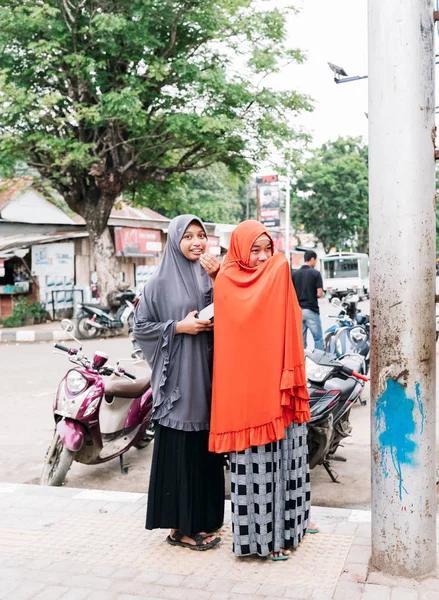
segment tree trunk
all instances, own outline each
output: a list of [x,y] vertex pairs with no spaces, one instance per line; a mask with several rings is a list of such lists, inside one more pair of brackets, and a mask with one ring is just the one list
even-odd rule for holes
[[87,227],[89,234],[90,244],[94,259],[97,276],[100,301],[102,305],[108,305],[108,296],[118,290],[121,282],[120,277],[120,269],[115,254],[115,249],[108,226],[100,233],[94,229],[93,222],[88,222]]

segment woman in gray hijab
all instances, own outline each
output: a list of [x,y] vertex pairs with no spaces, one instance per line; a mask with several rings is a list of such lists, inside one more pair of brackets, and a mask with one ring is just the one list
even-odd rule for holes
[[210,418],[213,346],[212,322],[196,318],[197,313],[213,301],[212,282],[219,268],[217,260],[205,254],[207,235],[203,222],[194,215],[183,215],[171,220],[168,231],[168,239],[162,260],[155,274],[146,284],[135,314],[134,334],[152,370],[153,410],[152,418],[155,425],[155,439],[148,497],[146,529],[169,528],[168,543],[196,550],[207,550],[218,544],[221,539],[207,534],[219,529],[224,520],[224,483],[223,456],[208,452],[208,433]]

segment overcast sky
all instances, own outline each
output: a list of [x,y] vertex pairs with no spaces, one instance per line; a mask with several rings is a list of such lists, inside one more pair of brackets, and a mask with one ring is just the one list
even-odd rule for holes
[[277,88],[287,87],[306,93],[314,98],[315,108],[313,113],[301,116],[298,122],[313,135],[313,145],[320,145],[326,141],[335,139],[339,136],[363,136],[367,141],[367,119],[364,113],[367,112],[367,79],[338,85],[334,83],[332,71],[328,67],[328,61],[343,67],[350,76],[367,74],[367,0],[296,0],[294,4],[300,9],[300,14],[290,18],[288,25],[290,45],[301,48],[307,55],[307,61],[302,65],[293,65],[284,69],[280,74],[272,77],[270,83]]

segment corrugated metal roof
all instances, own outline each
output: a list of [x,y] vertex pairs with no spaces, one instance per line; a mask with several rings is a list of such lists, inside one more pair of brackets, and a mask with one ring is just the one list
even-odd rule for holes
[[52,233],[40,234],[36,233],[13,235],[0,238],[0,257],[3,252],[8,251],[25,248],[38,244],[43,244],[64,241],[68,239],[74,239],[88,237],[88,233],[84,231],[80,232],[71,232],[61,231]]
[[[147,207],[136,207],[131,206],[125,201],[121,199],[116,201],[116,203],[110,215],[111,219],[124,219],[147,221],[160,221],[164,223],[169,223],[170,219]],[[25,177],[0,180],[0,211],[7,206],[7,205],[17,192],[24,190],[28,187],[32,187],[34,179],[31,175]],[[59,194],[53,190],[53,193],[59,198],[59,202],[55,203],[50,196],[45,194],[44,198],[54,206],[62,211],[76,223],[82,225],[86,223],[80,215],[72,215],[65,202]]]

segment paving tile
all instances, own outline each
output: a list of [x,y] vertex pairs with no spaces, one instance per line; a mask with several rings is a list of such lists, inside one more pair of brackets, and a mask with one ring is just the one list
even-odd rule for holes
[[[221,582],[227,581],[227,583],[231,583],[227,580],[225,580],[214,578],[211,575],[193,574],[188,576],[187,576],[182,585],[185,589],[211,589],[212,591],[216,591],[215,585],[214,581]],[[218,591],[224,591],[224,588],[218,587]],[[212,588],[210,585],[212,582]]]
[[370,560],[371,555],[371,551],[368,546],[352,544],[351,548],[350,548],[346,562],[350,563],[363,564],[368,564]]
[[[143,584],[148,583],[153,583],[157,581],[164,574],[159,572],[149,571],[145,570],[137,575],[135,579],[133,580],[136,584],[138,582]],[[186,583],[185,586],[186,588]]]
[[439,578],[435,577],[431,577],[423,579],[421,585],[423,590],[439,591]]
[[307,600],[311,598],[314,590],[312,588],[308,588],[300,586],[296,586],[292,583],[286,590],[284,594],[284,598],[288,598],[294,600]]
[[[4,595],[4,596],[0,592],[0,598],[8,600],[33,600],[37,595],[39,593],[45,589],[45,584],[37,582],[25,581],[26,582],[20,581],[19,587],[14,588],[12,592]],[[5,590],[5,585],[8,582],[2,581],[0,590]]]
[[62,600],[88,600],[94,591],[89,588],[75,588],[69,590],[66,595],[62,597]]
[[255,596],[251,595],[235,594],[223,592],[214,592],[210,598],[210,600],[255,600]]
[[230,592],[237,594],[243,594],[254,595],[258,594],[258,591],[261,586],[260,582],[243,581],[235,584],[232,588]]
[[49,586],[34,597],[37,600],[59,600],[64,597],[69,590],[69,588],[65,586]]
[[[112,600],[116,597],[115,596],[110,590],[102,591],[93,590],[90,595],[86,600]],[[137,596],[137,600],[139,599],[139,596]],[[61,600],[65,600],[64,598]]]
[[10,578],[6,580],[1,580],[0,589],[0,600],[9,596],[12,597],[14,591],[19,588],[22,582],[21,580]]
[[391,592],[392,587],[388,586],[369,584],[365,584],[364,589],[363,596],[363,600],[390,600]]
[[346,563],[345,567],[339,581],[343,581],[357,583],[365,583],[367,576],[368,569],[368,565],[364,563]]
[[208,591],[199,590],[195,589],[191,590],[189,594],[184,588],[176,587],[163,587],[160,596],[161,598],[165,598],[168,600],[187,600],[190,596],[190,600],[210,600],[212,596],[212,592]]
[[439,600],[439,592],[430,590],[426,590],[426,591],[421,590],[419,596],[420,596],[420,600]]
[[359,584],[348,582],[340,582],[336,588],[333,596],[333,600],[363,600],[363,594],[364,584]]
[[355,522],[348,522],[344,521],[346,522],[338,523],[336,526],[334,532],[337,535],[342,535],[355,536],[357,531],[359,527],[359,524]]
[[228,579],[216,578],[211,578],[207,585],[200,587],[212,592],[220,592],[229,593],[236,584],[236,581],[232,581]]
[[266,597],[270,596],[279,597],[284,597],[285,589],[285,585],[280,585],[269,583],[266,584],[262,583],[257,591],[257,595]]
[[417,589],[410,589],[399,587],[393,587],[391,591],[391,600],[419,600],[419,593]]
[[323,590],[314,590],[311,597],[310,596],[310,600],[332,600],[333,594],[332,590],[325,590],[321,589]]

